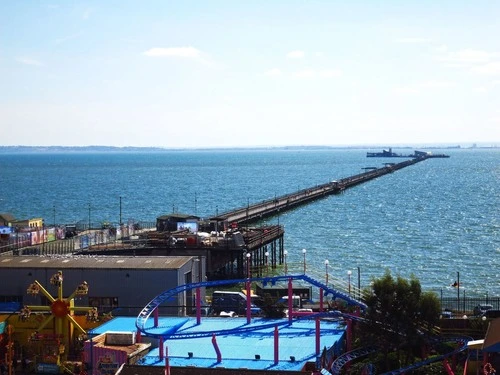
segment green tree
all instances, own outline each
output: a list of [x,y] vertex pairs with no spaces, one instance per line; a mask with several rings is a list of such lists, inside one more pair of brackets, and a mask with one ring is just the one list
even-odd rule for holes
[[366,319],[360,326],[359,333],[363,345],[375,345],[379,347],[383,357],[383,366],[386,370],[412,363],[415,355],[420,356],[427,340],[432,333],[439,319],[440,311],[440,303],[435,293],[422,292],[420,282],[412,275],[408,281],[401,277],[393,278],[388,270],[382,278],[374,279],[370,290],[367,290],[365,295],[367,304]]

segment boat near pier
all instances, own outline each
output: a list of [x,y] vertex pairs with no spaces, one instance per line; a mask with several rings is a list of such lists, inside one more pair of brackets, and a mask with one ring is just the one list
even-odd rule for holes
[[433,154],[432,152],[420,151],[415,150],[413,154],[408,154],[408,155],[396,153],[392,151],[392,147],[387,150],[385,149],[380,152],[367,152],[367,157],[379,157],[402,158],[448,158],[451,156],[444,154]]

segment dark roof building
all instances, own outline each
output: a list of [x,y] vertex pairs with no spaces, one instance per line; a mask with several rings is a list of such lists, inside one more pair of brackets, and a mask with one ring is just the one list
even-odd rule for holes
[[[36,280],[51,292],[56,291],[50,283],[51,276],[62,270],[64,278],[64,294],[69,295],[85,280],[89,286],[88,295],[83,297],[82,304],[96,307],[103,312],[113,311],[114,314],[134,314],[139,312],[151,299],[165,291],[190,282],[197,281],[200,274],[204,272],[204,258],[188,256],[157,256],[153,257],[143,256],[139,257],[127,256],[81,256],[44,257],[40,256],[0,256],[0,301],[9,302],[19,302],[23,304],[39,304],[40,296],[27,295],[27,287]],[[162,307],[162,313],[172,315],[184,315],[191,312],[193,301],[192,291],[188,291],[179,295]]]

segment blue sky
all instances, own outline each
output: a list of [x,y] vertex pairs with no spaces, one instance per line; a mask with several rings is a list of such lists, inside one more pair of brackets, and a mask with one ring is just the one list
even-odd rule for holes
[[0,1],[0,145],[50,145],[81,146],[90,145],[184,147],[228,147],[306,145],[354,145],[447,144],[500,144],[500,1],[473,1],[290,1],[32,1]]

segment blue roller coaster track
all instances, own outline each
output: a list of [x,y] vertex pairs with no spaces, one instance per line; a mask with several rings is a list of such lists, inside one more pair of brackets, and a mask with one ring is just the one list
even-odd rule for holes
[[[352,296],[344,292],[332,288],[308,276],[303,275],[292,275],[243,279],[219,280],[185,284],[168,290],[160,294],[151,300],[143,309],[139,314],[136,320],[136,326],[139,331],[148,336],[159,338],[170,338],[168,339],[178,338],[199,337],[203,335],[203,332],[193,333],[188,334],[158,333],[147,327],[146,323],[156,308],[173,297],[180,293],[191,290],[204,287],[215,287],[225,285],[248,282],[261,282],[265,285],[270,284],[274,285],[278,282],[284,282],[290,280],[303,281],[322,289],[325,296],[330,295],[344,300],[350,305],[359,306],[363,311],[367,306],[363,302],[359,301]],[[258,328],[244,327],[228,332],[224,331],[216,332],[211,331],[209,335],[215,334],[238,333],[245,331],[255,330]],[[265,327],[259,326],[258,330]],[[273,322],[273,327],[277,324]],[[288,324],[287,321],[282,324]]]
[[[209,337],[213,335],[220,335],[237,334],[276,327],[290,324],[288,320],[261,325],[244,325],[240,327],[227,330],[211,331],[203,331],[182,333],[176,330],[185,323],[183,322],[158,334],[158,327],[147,326],[146,324],[152,313],[162,304],[182,292],[204,287],[213,287],[248,282],[261,282],[265,285],[269,284],[274,285],[279,282],[285,282],[292,280],[305,282],[322,289],[325,296],[331,295],[335,298],[339,298],[345,301],[350,305],[359,306],[363,311],[367,308],[366,304],[354,298],[349,294],[332,288],[304,274],[292,275],[268,277],[222,280],[185,284],[165,291],[154,298],[144,307],[137,317],[135,325],[140,332],[146,336],[171,340],[204,337]],[[399,375],[434,362],[440,361],[467,349],[467,342],[473,339],[461,335],[460,337],[446,337],[435,340],[436,344],[440,342],[454,342],[460,345],[456,349],[448,353],[413,364],[405,368],[394,370],[383,375]],[[321,373],[327,375],[335,375],[340,374],[342,368],[349,362],[377,351],[378,347],[366,347],[347,352],[337,358],[328,369],[322,368]],[[306,319],[340,317],[354,320],[363,321],[364,319],[356,316],[335,311],[328,311],[295,318],[295,320]]]

